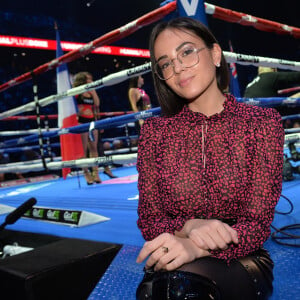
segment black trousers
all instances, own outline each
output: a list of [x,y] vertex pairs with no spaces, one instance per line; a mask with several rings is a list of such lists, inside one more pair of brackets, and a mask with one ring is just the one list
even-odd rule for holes
[[232,260],[229,264],[225,261],[210,257],[206,257],[198,259],[193,262],[184,265],[176,271],[166,272],[168,271],[160,271],[156,272],[147,270],[142,281],[138,287],[136,295],[138,300],[146,299],[161,300],[169,299],[174,300],[188,299],[209,300],[213,299],[218,300],[263,300],[267,299],[271,296],[273,289],[272,285],[273,279],[273,263],[269,255],[266,250],[261,249],[248,256],[237,260]]

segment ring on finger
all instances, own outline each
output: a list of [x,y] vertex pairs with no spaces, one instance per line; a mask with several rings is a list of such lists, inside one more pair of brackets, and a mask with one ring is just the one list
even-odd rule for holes
[[162,250],[164,254],[165,252],[165,254],[169,252],[169,251],[168,247],[164,247],[163,245]]

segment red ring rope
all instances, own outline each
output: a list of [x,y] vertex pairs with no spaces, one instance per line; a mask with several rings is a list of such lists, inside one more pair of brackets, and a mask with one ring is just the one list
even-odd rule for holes
[[1,85],[0,86],[0,92],[17,85],[30,79],[34,76],[39,75],[47,71],[55,68],[64,63],[68,63],[80,57],[88,54],[96,48],[105,45],[112,43],[133,33],[142,27],[146,26],[159,20],[163,17],[171,12],[176,9],[176,2],[172,2],[151,12],[131,22],[126,25],[112,31],[92,41],[80,48],[69,52],[61,56],[60,57],[42,65],[33,70],[11,80]]
[[279,90],[276,92],[279,94],[283,94],[296,91],[300,90],[300,86],[296,87],[295,87]]

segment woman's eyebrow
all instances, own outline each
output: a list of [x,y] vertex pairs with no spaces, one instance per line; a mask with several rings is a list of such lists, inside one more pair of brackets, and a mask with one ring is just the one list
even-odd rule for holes
[[[189,44],[195,45],[193,44],[195,43],[189,42],[184,42],[175,48],[176,52],[177,52],[186,45]],[[155,61],[158,61],[165,58],[169,58],[168,57],[167,55],[164,55],[160,57]]]
[[175,50],[178,51],[183,47],[188,44],[190,44],[194,45],[194,43],[190,42],[184,42],[177,47],[176,48]]

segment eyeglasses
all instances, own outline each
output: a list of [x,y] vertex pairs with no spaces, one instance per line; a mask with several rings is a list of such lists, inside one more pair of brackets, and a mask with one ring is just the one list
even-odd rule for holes
[[199,62],[199,57],[198,53],[206,48],[207,47],[199,48],[195,48],[194,46],[188,45],[190,46],[185,46],[182,50],[178,52],[177,57],[171,60],[168,58],[163,58],[158,61],[154,66],[154,71],[159,78],[159,79],[163,80],[167,80],[172,77],[175,73],[175,69],[174,60],[178,60],[182,67],[183,68],[190,68],[198,64]]

